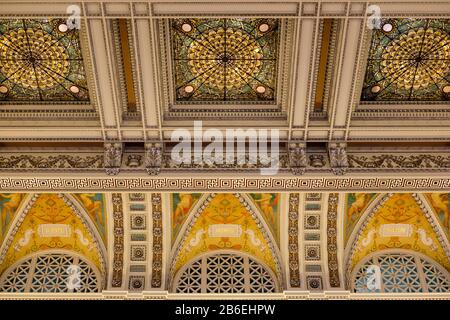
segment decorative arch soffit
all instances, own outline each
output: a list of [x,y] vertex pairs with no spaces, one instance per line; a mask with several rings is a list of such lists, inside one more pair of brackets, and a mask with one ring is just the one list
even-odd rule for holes
[[[348,240],[344,254],[344,264],[346,267],[345,277],[346,275],[347,285],[353,269],[352,266],[352,260],[356,251],[358,243],[367,227],[370,221],[390,198],[394,196],[397,193],[388,193],[386,194],[378,194],[376,197],[365,210],[361,216]],[[441,247],[445,253],[447,259],[450,264],[450,246],[447,238],[429,204],[425,197],[422,194],[412,193],[410,195],[415,201],[427,221],[430,225]],[[434,260],[432,256],[428,258]],[[364,259],[363,257],[359,262]]]
[[[81,222],[88,235],[92,238],[94,247],[98,253],[100,271],[103,277],[102,280],[102,285],[103,287],[106,280],[106,262],[105,257],[107,257],[106,252],[106,248],[103,243],[99,234],[89,217],[88,213],[84,209],[72,196],[65,194],[59,193],[55,195],[60,198],[71,210]],[[36,193],[34,194],[29,194],[23,201],[19,209],[12,222],[12,226],[7,233],[0,249],[0,266],[4,263],[5,258],[15,238],[30,210],[31,210],[41,194]]]
[[[205,209],[210,205],[212,200],[219,194],[217,193],[203,194],[196,204],[190,210],[189,215],[186,219],[175,240],[171,252],[170,267],[168,275],[170,278],[168,282],[170,288],[173,284],[174,275],[180,270],[176,267],[179,261],[180,254],[186,246],[191,244],[187,243],[192,233],[197,221],[201,216]],[[275,267],[272,271],[276,274],[278,282],[278,287],[282,288],[285,278],[281,266],[281,255],[276,241],[273,235],[259,210],[247,194],[235,193],[232,194],[246,210],[250,215],[257,227],[268,248]],[[208,233],[204,231],[197,234],[195,238],[192,239],[188,242],[200,242],[201,233]],[[249,254],[264,264],[266,264],[260,257]],[[188,260],[191,260],[205,253],[196,254]],[[257,243],[259,239],[254,234],[253,238]],[[235,251],[246,253],[244,250],[237,250]],[[207,252],[211,252],[215,250],[207,250]]]

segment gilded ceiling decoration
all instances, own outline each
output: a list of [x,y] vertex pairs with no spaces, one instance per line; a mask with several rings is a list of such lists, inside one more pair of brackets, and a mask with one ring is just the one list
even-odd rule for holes
[[450,240],[450,195],[449,193],[432,193],[428,194],[425,194],[434,211],[441,225],[449,240]]
[[171,23],[173,43],[173,61],[175,77],[176,101],[182,101],[275,101],[279,26],[279,21],[275,19],[173,19]]
[[263,217],[273,235],[277,242],[279,242],[279,225],[280,215],[279,211],[280,201],[280,193],[250,193],[249,195],[253,200],[262,214]]
[[251,211],[249,205],[245,203],[244,198],[228,193],[221,193],[210,197],[203,203],[197,219],[190,222],[190,228],[187,229],[179,245],[173,271],[177,271],[185,264],[195,257],[211,251],[222,250],[232,250],[244,252],[263,261],[272,271],[277,272],[277,259],[274,257],[271,244],[267,237],[266,231]]
[[22,202],[26,195],[21,193],[0,193],[0,242],[4,238],[10,226],[12,221],[18,210]]
[[373,30],[372,39],[365,79],[361,97],[361,101],[450,101],[450,20],[418,19],[389,19],[382,21],[381,28]]
[[0,271],[3,271],[15,262],[28,255],[36,252],[56,249],[72,251],[82,255],[96,266],[100,270],[104,270],[102,254],[99,251],[96,240],[88,229],[83,221],[74,211],[72,207],[68,204],[57,194],[38,194],[28,204],[28,210],[21,223],[17,225],[18,229],[10,240],[10,244],[0,265]]
[[79,200],[83,207],[89,215],[92,221],[96,227],[105,244],[106,244],[106,232],[107,234],[106,225],[106,212],[104,195],[100,193],[82,193],[73,195]]
[[188,216],[191,209],[201,196],[201,193],[173,193],[171,196],[172,218],[172,242],[174,241],[178,234],[185,221]]
[[375,193],[348,193],[346,197],[346,207],[345,211],[346,213],[344,217],[345,227],[345,231],[344,238],[346,244],[355,227],[362,215],[370,204],[377,194]]
[[372,253],[388,249],[402,249],[415,251],[423,254],[431,258],[436,261],[448,270],[450,269],[450,262],[443,247],[438,234],[434,231],[434,227],[427,218],[426,213],[422,210],[421,206],[411,194],[406,194],[396,193],[386,200],[386,201],[367,222],[356,243],[355,250],[351,260],[351,266],[353,267],[365,257]]
[[38,20],[23,19],[19,20],[0,20],[0,101],[7,102],[25,102],[29,103],[38,102],[89,102],[89,97],[79,38],[79,31],[75,29],[70,29],[64,20],[57,19],[45,20]]

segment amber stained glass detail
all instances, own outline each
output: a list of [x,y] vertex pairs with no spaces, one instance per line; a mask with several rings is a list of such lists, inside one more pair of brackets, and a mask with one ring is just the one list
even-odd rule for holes
[[372,38],[364,84],[361,97],[361,101],[450,101],[450,20],[430,19],[384,19],[381,24],[381,28],[373,30]]
[[175,76],[175,96],[177,101],[271,101],[275,101],[276,87],[277,59],[279,26],[279,21],[275,19],[172,19],[171,24],[173,43],[173,64]]
[[10,20],[0,20],[0,102],[21,102],[26,103],[41,102],[70,102],[85,103],[89,102],[89,96],[79,38],[79,30],[70,28],[63,19],[38,20],[26,19]]

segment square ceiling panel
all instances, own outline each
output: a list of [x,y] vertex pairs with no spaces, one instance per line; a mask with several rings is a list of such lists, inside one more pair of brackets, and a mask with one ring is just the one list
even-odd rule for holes
[[250,102],[257,101],[262,103],[267,102],[274,103],[276,95],[278,47],[279,37],[279,20],[275,19],[172,19],[170,23],[173,48],[173,69],[175,77],[175,101],[204,102],[210,101],[231,102]]
[[18,20],[0,20],[0,103],[45,103],[58,102],[89,103],[88,87],[85,74],[79,39],[79,29],[70,29],[65,20],[58,19],[42,20],[22,19]]
[[422,19],[382,19],[381,28],[373,30],[364,84],[361,96],[361,101],[450,101],[450,20]]

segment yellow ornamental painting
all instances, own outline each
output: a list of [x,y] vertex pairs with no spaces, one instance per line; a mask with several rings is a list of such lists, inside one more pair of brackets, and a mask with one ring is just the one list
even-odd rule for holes
[[104,195],[100,193],[83,193],[81,194],[74,194],[75,198],[79,200],[81,204],[88,214],[101,236],[106,245],[106,213]]
[[5,258],[0,267],[0,273],[17,261],[26,256],[37,252],[56,249],[73,251],[83,256],[94,264],[100,270],[102,270],[100,254],[93,238],[81,219],[57,194],[40,194],[34,202],[19,227],[7,251]]
[[450,193],[432,193],[430,194],[426,194],[426,196],[443,228],[448,238],[450,239],[450,224],[449,220],[450,216]]
[[201,193],[173,193],[171,197],[172,217],[172,241],[174,241],[186,219],[188,216],[191,209],[202,195]]
[[346,213],[344,217],[345,225],[345,232],[344,239],[345,237],[345,244],[353,231],[355,226],[361,217],[365,210],[375,197],[377,195],[374,193],[348,193],[346,199]]
[[9,228],[11,222],[14,217],[26,194],[18,193],[0,193],[0,210],[1,214],[0,225],[0,240],[2,240]]
[[218,250],[226,250],[241,251],[251,255],[262,261],[276,273],[275,258],[262,231],[243,203],[234,194],[217,194],[212,199],[195,222],[189,233],[182,244],[175,267],[175,272],[185,264],[195,257],[207,252]]
[[432,226],[416,201],[411,194],[393,194],[381,207],[368,222],[357,241],[356,249],[352,259],[352,268],[363,258],[375,252],[387,249],[402,249],[415,251],[423,254],[433,259],[450,271],[450,263]]

